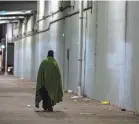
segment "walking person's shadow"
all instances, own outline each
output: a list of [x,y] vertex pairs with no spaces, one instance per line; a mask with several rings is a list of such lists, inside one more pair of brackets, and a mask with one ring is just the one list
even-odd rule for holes
[[56,119],[67,118],[68,117],[66,113],[62,111],[56,111],[50,112],[42,110],[39,110],[35,111],[36,114],[41,117],[46,118],[52,118]]

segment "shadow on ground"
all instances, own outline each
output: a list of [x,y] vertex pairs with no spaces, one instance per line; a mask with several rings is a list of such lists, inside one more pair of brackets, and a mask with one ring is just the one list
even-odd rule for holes
[[57,118],[58,119],[67,118],[68,116],[65,112],[61,111],[48,112],[44,111],[35,111],[36,114],[41,117],[46,118]]

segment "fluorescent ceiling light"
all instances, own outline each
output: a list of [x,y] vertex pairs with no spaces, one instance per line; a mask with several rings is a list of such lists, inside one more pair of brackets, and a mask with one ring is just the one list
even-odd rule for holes
[[0,17],[0,20],[9,20],[20,19],[24,19],[24,16],[12,16],[10,17]]
[[31,14],[32,13],[31,9],[30,11],[0,11],[0,15],[2,16],[11,15],[22,15]]
[[32,12],[30,9],[29,11],[25,11],[25,14],[31,14]]
[[4,49],[5,47],[5,45],[1,45],[1,48]]
[[8,21],[10,20],[0,20],[0,24],[11,23],[18,22],[18,20]]

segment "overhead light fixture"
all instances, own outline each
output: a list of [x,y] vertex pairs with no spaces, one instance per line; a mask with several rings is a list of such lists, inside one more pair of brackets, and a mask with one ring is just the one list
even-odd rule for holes
[[17,20],[0,20],[0,24],[10,23],[14,23],[19,21]]
[[5,47],[5,45],[1,45],[1,48],[4,49]]
[[10,17],[0,17],[0,20],[9,20],[20,19],[24,19],[24,16],[12,16]]
[[0,11],[0,15],[2,16],[11,15],[21,15],[32,14],[32,11],[30,10],[28,11],[6,11],[8,12],[4,11]]
[[25,14],[31,14],[32,12],[30,9],[29,11],[25,11]]
[[5,15],[6,13],[6,11],[2,11],[2,15]]

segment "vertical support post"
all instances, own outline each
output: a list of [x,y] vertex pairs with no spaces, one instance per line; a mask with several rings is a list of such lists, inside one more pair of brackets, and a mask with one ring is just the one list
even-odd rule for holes
[[3,61],[4,55],[4,48],[2,48],[2,70],[3,68],[3,63],[4,59]]
[[7,33],[6,35],[6,41],[5,54],[5,75],[8,75],[7,70],[7,45],[8,47],[7,42],[8,42],[7,39]]
[[79,44],[78,51],[78,89],[77,93],[78,91],[78,96],[81,96],[81,86],[82,82],[81,84],[82,78],[82,74],[83,70],[82,65],[83,67],[83,61],[82,63],[83,59],[83,1],[81,0],[79,6],[79,10],[80,8],[79,13],[79,39],[78,46]]

